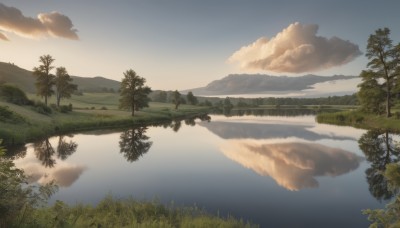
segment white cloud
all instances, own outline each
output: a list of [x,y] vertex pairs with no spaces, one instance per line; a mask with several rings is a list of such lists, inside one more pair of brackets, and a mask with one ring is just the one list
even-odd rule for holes
[[238,62],[243,69],[252,70],[264,70],[282,73],[299,73],[310,72],[327,69],[335,66],[339,66],[350,62],[362,53],[357,45],[341,39],[337,37],[327,38],[316,35],[318,30],[318,25],[314,24],[304,25],[297,22],[290,25],[285,29],[270,39],[263,37],[248,45],[241,48],[229,57],[228,62]]
[[[0,29],[4,31],[14,33],[21,36],[34,38],[41,37],[49,36],[58,37],[75,40],[78,40],[77,30],[73,28],[73,25],[70,19],[66,16],[57,12],[46,13],[42,13],[37,16],[37,18],[28,17],[24,16],[20,10],[16,8],[7,6],[1,3],[0,4]],[[4,34],[0,33],[0,39],[8,40]]]

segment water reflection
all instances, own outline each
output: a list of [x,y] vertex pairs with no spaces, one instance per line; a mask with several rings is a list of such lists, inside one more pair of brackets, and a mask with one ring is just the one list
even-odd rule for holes
[[[51,141],[47,138],[33,143],[33,153],[26,153],[26,149],[23,153],[24,155],[24,159],[15,160],[17,167],[22,168],[29,177],[29,182],[37,182],[41,184],[45,184],[54,180],[60,187],[68,187],[74,183],[85,170],[85,166],[71,164],[64,162],[71,155],[77,151],[78,144],[71,140],[67,141],[66,136],[59,136],[57,142],[58,142],[57,147],[53,147]],[[33,158],[32,155],[41,163],[33,162]]]
[[43,166],[48,167],[53,167],[56,163],[56,161],[53,155],[56,155],[56,157],[62,160],[64,160],[74,153],[77,149],[78,145],[74,142],[71,139],[68,143],[64,137],[66,137],[65,136],[59,136],[58,143],[56,150],[54,148],[50,142],[48,137],[45,139],[34,143],[34,152],[37,158],[41,161]]
[[127,130],[121,133],[119,143],[120,151],[126,159],[127,161],[131,162],[136,161],[147,152],[150,148],[152,144],[147,135],[145,135],[147,128],[148,127],[139,127],[128,130]]
[[364,152],[366,158],[371,164],[370,168],[365,171],[367,179],[369,186],[369,191],[376,199],[381,200],[385,200],[390,199],[396,194],[388,188],[388,184],[386,179],[383,175],[387,164],[394,162],[398,162],[400,159],[399,157],[400,153],[400,147],[399,142],[393,140],[394,134],[389,133],[387,130],[370,130],[361,136],[358,141],[360,149]]
[[247,168],[251,169],[260,175],[272,177],[279,185],[289,190],[296,191],[305,188],[313,188],[318,187],[318,182],[314,177],[321,176],[329,176],[334,177],[355,170],[359,165],[360,157],[350,152],[341,149],[329,147],[314,143],[303,143],[299,142],[285,143],[267,144],[252,140],[230,140],[229,143],[221,148],[222,152],[229,158],[237,162]]

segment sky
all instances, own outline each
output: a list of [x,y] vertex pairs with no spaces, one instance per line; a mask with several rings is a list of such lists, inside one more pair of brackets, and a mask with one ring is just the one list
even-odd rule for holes
[[146,0],[138,1],[74,0],[64,1],[42,0],[0,0],[0,61],[13,63],[22,68],[30,70],[39,64],[39,56],[50,53],[55,59],[54,66],[65,66],[70,75],[89,77],[101,76],[120,81],[125,71],[131,69],[147,80],[147,84],[153,89],[180,90],[205,86],[210,82],[231,74],[240,73],[298,76],[307,74],[326,75],[358,75],[365,68],[368,61],[364,54],[369,35],[379,28],[388,27],[391,31],[391,37],[396,45],[400,40],[399,13],[400,1],[396,0],[377,1],[373,0],[291,0],[270,1],[266,0],[201,0]]

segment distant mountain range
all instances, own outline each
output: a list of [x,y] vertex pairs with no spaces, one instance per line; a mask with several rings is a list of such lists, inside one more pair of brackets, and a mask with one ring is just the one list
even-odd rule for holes
[[198,95],[223,95],[246,94],[255,94],[272,93],[288,91],[300,91],[313,88],[312,86],[318,83],[341,80],[347,80],[357,78],[357,76],[347,76],[341,75],[327,76],[307,75],[295,77],[281,76],[274,76],[258,74],[231,74],[219,80],[213,81],[204,87],[196,88],[183,91],[184,93],[190,91]]
[[[35,80],[36,80],[31,71],[26,70],[19,67],[13,64],[8,63],[0,62],[0,82],[4,82],[16,85],[25,91],[31,93],[35,93]],[[120,82],[102,77],[93,77],[91,78],[87,77],[71,76],[73,79],[73,83],[78,85],[78,91],[89,92],[117,91],[120,87]]]

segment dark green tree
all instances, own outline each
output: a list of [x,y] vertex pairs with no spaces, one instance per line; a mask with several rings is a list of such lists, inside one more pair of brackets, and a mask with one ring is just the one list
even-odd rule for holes
[[379,114],[383,113],[385,109],[385,101],[386,99],[384,90],[381,87],[377,79],[371,71],[363,71],[360,75],[362,78],[362,83],[357,86],[361,89],[357,94],[362,110],[368,112],[372,113]]
[[[385,94],[385,98],[386,116],[389,117],[391,116],[391,108],[393,104],[392,100],[392,96],[394,95],[396,86],[396,82],[400,73],[399,68],[399,48],[400,44],[395,47],[393,46],[392,41],[389,36],[391,31],[387,28],[383,29],[379,29],[375,31],[375,34],[371,34],[368,40],[366,56],[369,60],[367,66],[369,69],[366,74],[364,71],[361,75],[363,80],[361,87],[363,83],[370,83],[370,79],[375,79],[383,93]],[[369,93],[360,93],[359,95],[366,95]],[[364,86],[365,89],[369,86]],[[382,83],[378,82],[382,81]]]
[[159,102],[161,102],[166,103],[167,101],[167,96],[168,96],[166,91],[160,91],[155,95],[154,100],[154,101]]
[[73,79],[70,76],[65,68],[66,67],[60,67],[56,68],[56,76],[54,80],[55,81],[56,93],[56,97],[57,107],[61,106],[60,105],[60,102],[62,98],[70,98],[72,94],[76,91],[78,86],[76,84],[72,84]]
[[51,58],[53,57],[49,55],[44,55],[39,57],[39,62],[42,64],[38,66],[40,67],[34,67],[33,70],[33,75],[36,76],[36,81],[35,85],[37,90],[36,92],[38,96],[44,97],[45,101],[46,106],[47,105],[47,101],[50,96],[54,94],[53,86],[55,82],[54,81],[54,77],[56,77],[49,72],[55,67],[51,66],[55,59]]
[[181,97],[181,93],[180,95],[179,91],[175,90],[173,93],[173,102],[175,105],[175,109],[179,109],[178,108],[182,101]]
[[137,127],[139,128],[134,128],[123,132],[120,136],[119,147],[120,145],[120,153],[122,153],[126,159],[126,160],[130,162],[136,161],[140,158],[139,157],[146,153],[150,148],[152,144],[147,135],[145,135],[147,128],[148,127]]
[[188,92],[187,96],[187,100],[189,104],[193,105],[197,105],[198,104],[198,100],[197,97],[195,97],[193,93],[191,92],[192,91]]
[[121,97],[119,101],[120,101],[120,108],[126,109],[130,109],[133,117],[135,112],[142,108],[147,107],[150,100],[148,96],[151,91],[151,87],[145,86],[146,79],[141,77],[134,72],[131,68],[124,73],[124,77],[121,83],[120,93]]

